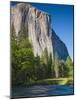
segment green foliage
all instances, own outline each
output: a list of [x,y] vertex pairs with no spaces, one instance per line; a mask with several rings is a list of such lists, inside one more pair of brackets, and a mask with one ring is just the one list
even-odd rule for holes
[[41,60],[42,64],[43,63],[47,64],[48,62],[48,52],[46,47],[42,53]]
[[66,61],[62,60],[59,60],[57,56],[55,58],[54,66],[55,70],[54,68],[55,74],[55,76],[58,77],[68,77],[73,76],[73,64],[71,58],[68,56]]
[[41,60],[40,64],[41,62],[41,66],[43,66],[43,71],[45,78],[49,78],[53,76],[53,68],[52,64],[53,66],[52,58],[51,54],[48,54],[48,52],[46,48],[45,48],[43,52],[40,60]]
[[60,60],[59,63],[59,77],[65,77],[67,72],[66,70],[66,66],[64,61],[62,60]]
[[31,80],[31,78],[32,80],[34,75],[33,74],[34,61],[34,57],[32,47],[30,43],[27,38],[26,36],[25,38],[25,33],[26,35],[25,31],[23,35],[23,32],[19,39],[17,36],[16,38],[15,34],[14,27],[12,31],[13,32],[11,38],[11,57],[12,71],[12,85],[16,85],[23,84],[26,82],[24,81],[28,81],[26,83]]
[[58,78],[59,76],[59,59],[57,55],[55,56],[54,65],[55,77]]
[[11,34],[12,32],[11,37],[11,57],[12,73],[12,84],[13,86],[18,85],[23,85],[28,86],[32,84],[33,83],[37,83],[35,82],[43,79],[52,78],[53,78],[57,77],[55,78],[61,77],[72,76],[73,72],[73,65],[71,60],[68,56],[66,62],[62,61],[64,60],[59,60],[57,56],[56,56],[54,60],[53,61],[52,56],[50,53],[48,56],[48,52],[46,48],[44,50],[42,54],[41,58],[38,56],[35,57],[33,53],[33,49],[31,44],[28,39],[28,35],[26,30],[23,26],[23,29],[19,34],[17,37],[14,30],[14,28],[12,25]]
[[66,64],[67,76],[73,76],[73,64],[71,58],[68,56],[66,60]]

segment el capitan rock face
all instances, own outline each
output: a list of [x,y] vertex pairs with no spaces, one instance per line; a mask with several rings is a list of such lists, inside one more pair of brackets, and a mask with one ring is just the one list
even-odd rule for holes
[[67,49],[65,45],[56,34],[52,28],[51,23],[51,16],[42,11],[41,11],[34,7],[29,4],[25,3],[20,3],[12,7],[11,8],[11,28],[13,24],[16,34],[17,38],[19,34],[19,33],[23,28],[23,27],[27,30],[28,36],[28,38],[33,47],[34,55],[35,56],[39,55],[40,56],[41,56],[43,51],[44,51],[45,47],[46,49],[47,47],[48,55],[51,53],[52,54],[52,58],[53,58],[57,55],[59,59],[66,60],[67,56],[69,56]]

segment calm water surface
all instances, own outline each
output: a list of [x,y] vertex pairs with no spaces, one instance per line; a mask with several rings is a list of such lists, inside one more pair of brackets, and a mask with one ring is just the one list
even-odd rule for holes
[[27,88],[25,87],[15,87],[12,91],[12,98],[26,97],[36,97],[47,96],[51,96],[64,95],[73,95],[74,94],[73,91],[74,93],[73,89],[73,85],[39,85],[35,86],[32,86]]

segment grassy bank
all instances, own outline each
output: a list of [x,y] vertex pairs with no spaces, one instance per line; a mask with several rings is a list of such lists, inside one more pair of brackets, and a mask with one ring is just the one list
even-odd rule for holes
[[73,84],[73,78],[69,77],[70,78],[55,78],[45,79],[36,81],[30,80],[32,81],[26,83],[25,82],[26,86],[37,85],[69,85]]
[[64,85],[69,84],[73,84],[73,79],[71,78],[55,78],[51,79],[46,79],[37,81],[36,84],[50,84],[48,85],[53,84]]

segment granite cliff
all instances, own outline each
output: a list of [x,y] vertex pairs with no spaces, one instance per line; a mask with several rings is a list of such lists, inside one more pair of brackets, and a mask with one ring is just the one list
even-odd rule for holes
[[32,44],[34,55],[35,56],[39,55],[40,57],[42,54],[42,53],[44,50],[46,48],[48,52],[48,56],[51,52],[52,56],[52,58],[55,58],[56,55],[59,59],[66,60],[67,56],[69,56],[67,49],[65,45],[56,34],[54,30],[51,25],[51,15],[49,15],[46,13],[38,9],[27,3],[20,3],[16,5],[11,7],[11,28],[13,24],[16,33],[16,37],[18,37],[19,33],[23,28],[23,27],[26,28],[28,34],[28,38],[31,44]]

